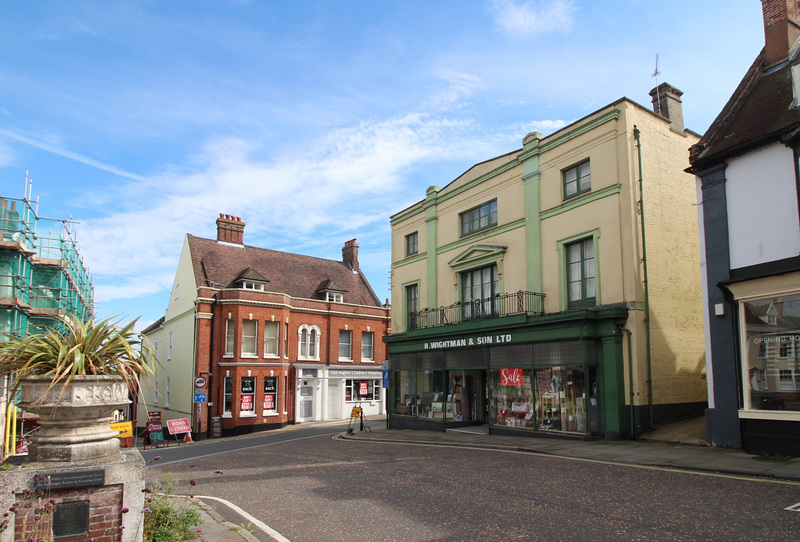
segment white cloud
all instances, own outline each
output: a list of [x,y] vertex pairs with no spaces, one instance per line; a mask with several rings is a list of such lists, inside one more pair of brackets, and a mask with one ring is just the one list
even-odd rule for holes
[[553,32],[560,32],[565,33],[570,31],[573,23],[573,15],[576,9],[571,0],[554,0],[549,2],[537,0],[520,1],[516,0],[491,0],[491,10],[495,18],[495,22],[501,30],[514,38],[528,38]]

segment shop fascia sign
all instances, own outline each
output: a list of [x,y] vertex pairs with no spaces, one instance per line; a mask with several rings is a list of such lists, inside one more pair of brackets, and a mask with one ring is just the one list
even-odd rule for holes
[[380,371],[378,370],[373,371],[361,370],[340,370],[330,369],[328,375],[330,377],[361,377],[380,378]]
[[424,350],[436,350],[487,345],[507,344],[512,342],[512,334],[497,334],[495,335],[484,335],[475,337],[446,339],[426,342],[424,344]]

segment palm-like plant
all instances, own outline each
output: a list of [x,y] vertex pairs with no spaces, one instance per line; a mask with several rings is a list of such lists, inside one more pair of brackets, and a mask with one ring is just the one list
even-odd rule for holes
[[48,328],[43,335],[29,335],[23,338],[6,334],[7,342],[0,343],[0,375],[8,375],[11,379],[11,391],[18,389],[22,379],[33,376],[50,377],[47,392],[60,384],[63,390],[76,376],[109,375],[122,377],[130,388],[138,388],[141,379],[148,380],[155,374],[154,365],[158,364],[152,344],[146,337],[141,337],[132,330],[139,318],[124,326],[119,325],[114,317],[97,322],[91,321],[84,322],[75,315],[61,321],[60,326]]

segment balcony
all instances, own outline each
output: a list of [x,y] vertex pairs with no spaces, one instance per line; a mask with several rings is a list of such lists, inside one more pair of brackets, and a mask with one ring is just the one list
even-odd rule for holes
[[513,315],[524,314],[536,316],[544,314],[544,302],[545,294],[535,292],[519,291],[515,293],[498,294],[493,297],[458,303],[437,308],[427,308],[417,312],[409,313],[409,330],[415,330],[504,317]]

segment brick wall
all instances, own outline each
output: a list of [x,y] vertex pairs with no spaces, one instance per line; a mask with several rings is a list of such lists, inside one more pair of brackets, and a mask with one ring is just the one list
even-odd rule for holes
[[[110,485],[102,487],[71,489],[50,492],[40,497],[27,500],[31,505],[19,507],[15,515],[14,542],[26,542],[31,539],[44,540],[49,533],[53,516],[40,522],[36,533],[31,532],[31,528],[37,521],[36,517],[45,503],[52,502],[57,507],[62,503],[89,501],[88,535],[84,534],[58,538],[59,542],[75,542],[89,540],[93,542],[116,542],[122,539],[121,527],[122,523],[122,509],[123,485]],[[24,492],[16,493],[18,500],[23,500]]]

